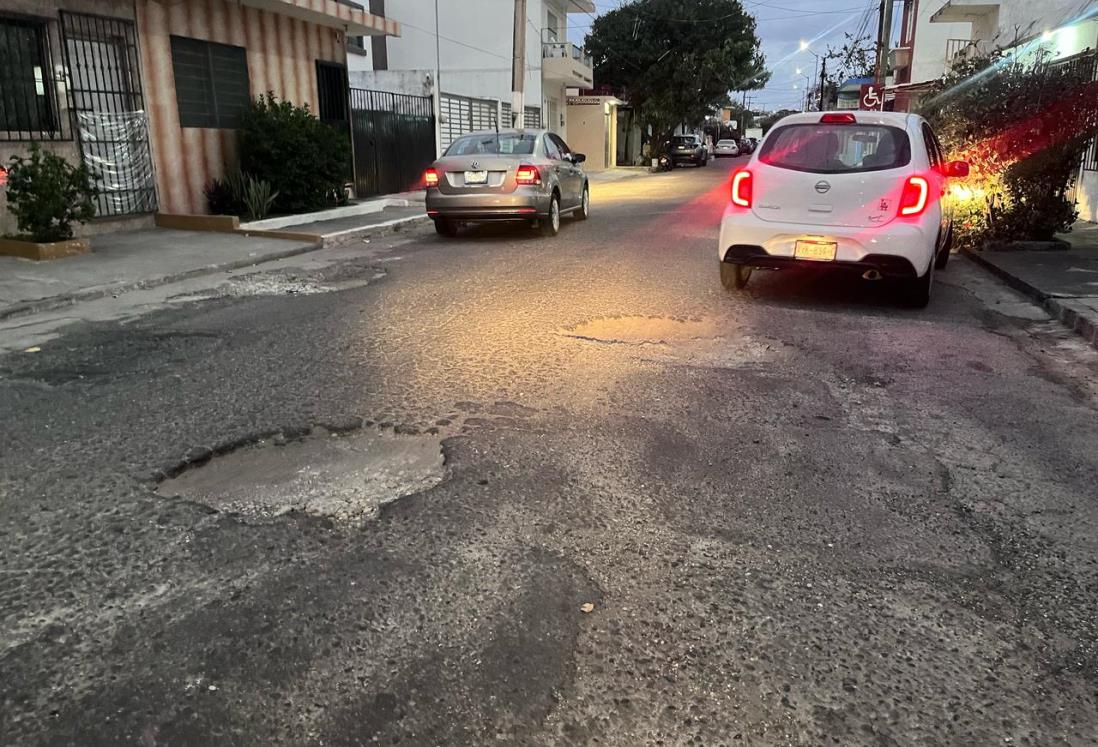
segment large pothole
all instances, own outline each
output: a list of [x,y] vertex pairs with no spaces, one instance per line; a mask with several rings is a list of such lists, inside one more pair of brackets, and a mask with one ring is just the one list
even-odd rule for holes
[[699,318],[656,317],[642,316],[623,316],[595,319],[561,331],[562,335],[588,341],[636,345],[657,345],[721,337],[721,329],[714,320]]
[[383,504],[434,487],[444,479],[444,460],[438,435],[399,435],[386,431],[368,430],[339,435],[318,428],[304,438],[289,441],[277,440],[260,441],[214,458],[161,483],[156,490],[160,495],[184,497],[222,511],[260,517],[274,517],[294,510],[341,520],[356,523],[374,516]]

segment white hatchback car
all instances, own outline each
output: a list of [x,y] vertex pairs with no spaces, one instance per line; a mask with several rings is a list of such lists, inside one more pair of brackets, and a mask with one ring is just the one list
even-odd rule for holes
[[721,282],[727,289],[743,289],[753,268],[780,269],[794,265],[853,269],[869,280],[896,279],[903,282],[906,303],[922,309],[929,302],[934,270],[945,268],[952,242],[952,216],[942,202],[947,178],[968,176],[968,164],[944,161],[940,145],[924,118],[906,113],[857,111],[796,114],[779,120],[744,167],[732,173],[731,200],[722,219],[718,248]]

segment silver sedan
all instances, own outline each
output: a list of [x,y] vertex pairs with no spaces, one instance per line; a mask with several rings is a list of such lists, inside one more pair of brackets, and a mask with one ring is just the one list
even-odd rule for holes
[[539,226],[543,234],[552,236],[558,234],[562,215],[571,214],[582,220],[589,216],[589,188],[587,178],[581,166],[585,159],[583,153],[573,153],[558,135],[544,130],[503,130],[474,133],[457,138],[445,152],[425,173],[426,209],[440,235],[454,236],[462,223],[488,221],[526,221]]

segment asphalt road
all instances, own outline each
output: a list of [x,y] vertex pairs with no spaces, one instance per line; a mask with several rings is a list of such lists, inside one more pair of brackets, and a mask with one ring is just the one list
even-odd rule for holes
[[41,352],[0,355],[0,743],[98,745],[592,744],[627,745],[1094,745],[1098,739],[1098,366],[1094,352],[960,257],[939,275],[929,310],[901,309],[885,285],[798,272],[756,274],[744,295],[729,295],[718,285],[715,240],[730,162],[595,185],[591,220],[566,223],[557,239],[490,227],[447,241],[427,231],[308,257],[245,277],[189,282],[150,299],[66,310],[64,319],[0,334],[41,335]]

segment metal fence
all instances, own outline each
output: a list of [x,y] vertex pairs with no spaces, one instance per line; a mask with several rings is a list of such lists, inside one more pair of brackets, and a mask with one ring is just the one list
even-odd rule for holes
[[509,114],[510,108],[508,104],[508,116],[500,121],[500,102],[494,99],[482,99],[442,93],[440,99],[441,126],[440,131],[441,147],[444,151],[457,137],[472,132],[510,127]]
[[435,159],[435,152],[433,103],[431,98],[364,89],[350,88],[351,128],[353,145],[356,194],[361,197],[405,191],[415,188],[419,183],[424,170]]
[[147,114],[143,98],[135,26],[131,21],[63,11],[59,15],[65,65],[68,71],[70,105],[74,114],[83,158],[92,173],[99,191],[96,201],[98,216],[113,216],[156,211],[157,206],[154,173],[149,142]]

